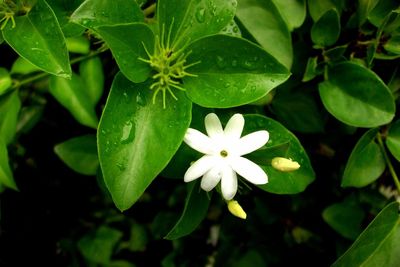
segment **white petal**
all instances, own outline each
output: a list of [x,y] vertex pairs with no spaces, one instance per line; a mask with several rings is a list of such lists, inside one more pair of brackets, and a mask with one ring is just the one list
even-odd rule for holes
[[236,157],[231,159],[230,160],[230,164],[234,171],[235,171],[241,176],[250,182],[254,184],[264,184],[268,182],[268,177],[267,175],[258,165],[247,159],[242,157]]
[[235,147],[236,153],[239,155],[244,155],[252,152],[260,148],[265,145],[268,141],[269,139],[269,135],[268,131],[262,130],[263,131],[259,131],[251,133],[241,138],[240,139]]
[[216,159],[214,156],[205,155],[198,160],[189,167],[184,176],[184,180],[185,182],[189,182],[194,180],[205,174],[207,172],[215,165]]
[[213,144],[211,139],[210,138],[199,131],[195,129],[189,128],[186,133],[184,137],[184,141],[187,145],[196,150],[202,153],[207,154],[212,154],[213,152]]
[[207,192],[213,189],[220,181],[222,176],[221,169],[220,167],[216,166],[212,168],[207,172],[206,172],[201,181],[201,188]]
[[232,140],[239,139],[242,133],[244,125],[244,118],[242,114],[236,114],[232,116],[228,122],[224,130],[225,136]]
[[237,191],[237,185],[238,187],[237,180],[237,176],[235,172],[233,171],[231,167],[227,166],[227,167],[223,169],[222,177],[221,182],[221,186],[222,194],[225,200],[232,200],[235,195]]
[[215,113],[209,113],[205,118],[205,126],[207,133],[210,138],[218,138],[222,137],[223,133],[223,131],[221,123],[218,117]]

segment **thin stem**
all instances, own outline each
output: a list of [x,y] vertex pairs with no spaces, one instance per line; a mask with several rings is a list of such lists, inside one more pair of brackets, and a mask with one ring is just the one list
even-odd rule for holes
[[400,193],[400,182],[398,177],[391,162],[384,145],[382,139],[382,138],[380,133],[377,134],[377,139],[380,146],[389,170],[399,193]]
[[146,17],[155,12],[156,8],[156,3],[153,3],[153,4],[149,6],[143,10],[144,16]]

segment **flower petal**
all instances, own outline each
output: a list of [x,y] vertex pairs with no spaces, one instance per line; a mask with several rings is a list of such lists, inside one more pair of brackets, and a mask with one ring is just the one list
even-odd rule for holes
[[242,114],[234,114],[229,120],[225,127],[224,132],[226,137],[232,140],[234,140],[239,139],[242,133],[244,125],[244,118]]
[[237,154],[241,156],[252,152],[260,148],[265,145],[268,141],[269,139],[269,135],[268,131],[262,130],[260,131],[254,132],[247,135],[241,138],[240,139],[235,147],[236,151]]
[[249,160],[245,158],[241,157],[235,157],[230,160],[232,162],[230,162],[232,169],[236,172],[241,176],[250,182],[257,185],[260,184],[264,184],[268,182],[268,177],[266,173],[261,169],[261,167]]
[[223,169],[223,170],[221,182],[221,186],[222,194],[225,200],[232,200],[235,195],[237,191],[237,185],[238,187],[237,180],[237,176],[236,174],[231,167],[227,166]]
[[209,137],[197,130],[196,129],[188,128],[188,129],[184,137],[184,141],[187,145],[196,150],[202,153],[207,154],[212,154],[214,149],[213,150],[213,145],[212,141]]
[[194,180],[205,174],[207,172],[215,165],[216,159],[214,156],[205,155],[198,160],[189,167],[184,176],[184,180],[185,182],[189,182]]
[[220,167],[216,166],[212,168],[207,172],[205,173],[201,181],[201,188],[207,192],[212,190],[220,181],[222,176],[221,169]]
[[213,139],[214,138],[221,138],[223,135],[223,131],[221,123],[218,117],[215,113],[209,113],[205,118],[205,126],[208,136]]

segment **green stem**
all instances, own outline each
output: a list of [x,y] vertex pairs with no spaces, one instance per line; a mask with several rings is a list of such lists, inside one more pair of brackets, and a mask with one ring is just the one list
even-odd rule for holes
[[153,3],[153,4],[149,6],[143,10],[144,16],[146,17],[155,12],[156,8],[156,3]]
[[391,162],[384,145],[382,139],[381,135],[379,132],[377,135],[377,139],[380,146],[386,162],[389,170],[399,193],[400,195],[400,182],[398,177]]

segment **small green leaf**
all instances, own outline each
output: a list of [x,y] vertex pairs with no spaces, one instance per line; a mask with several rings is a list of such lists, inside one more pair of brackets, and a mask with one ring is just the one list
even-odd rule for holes
[[[315,175],[308,157],[304,149],[296,137],[283,126],[279,123],[269,118],[259,115],[245,115],[245,125],[244,134],[260,130],[266,130],[269,132],[270,138],[265,147],[271,149],[262,149],[248,155],[249,159],[253,159],[252,154],[260,156],[263,153],[265,161],[258,161],[255,157],[253,161],[262,166],[268,176],[269,180],[267,184],[258,187],[268,192],[279,194],[295,194],[304,191],[307,186],[315,179]],[[273,153],[277,156],[288,158],[298,162],[301,166],[298,170],[290,172],[281,172],[273,168],[270,164],[271,150],[274,146],[275,148]],[[275,149],[279,147],[284,148],[286,145],[287,149]],[[281,152],[283,154],[276,155]]]
[[338,40],[340,33],[340,22],[339,13],[334,9],[329,10],[314,23],[311,30],[311,38],[314,44],[323,47],[329,46],[334,44]]
[[293,56],[291,36],[288,27],[274,4],[271,0],[239,0],[236,16],[258,43],[269,53],[287,68],[290,69],[293,61]]
[[267,265],[264,259],[260,253],[256,250],[250,250],[245,253],[241,254],[238,259],[234,262],[233,261],[232,267],[236,267],[263,266],[267,266]]
[[385,19],[387,15],[388,15],[394,10],[399,7],[399,3],[397,1],[389,0],[379,0],[378,2],[370,12],[368,15],[368,19],[374,26],[379,27],[385,22]]
[[97,154],[97,148],[96,137],[93,135],[85,135],[74,138],[68,140],[62,143],[58,144],[54,147],[54,151],[65,164],[72,169],[77,172],[86,175],[96,175],[99,166],[99,162]]
[[22,107],[17,125],[17,132],[18,134],[23,133],[29,133],[32,128],[39,122],[42,117],[42,116],[44,109],[44,104],[40,105],[35,104],[37,105],[26,106]]
[[390,127],[386,140],[386,144],[389,150],[394,157],[399,161],[400,161],[400,120],[395,121]]
[[15,136],[16,131],[16,127],[21,106],[21,101],[18,95],[18,91],[16,90],[10,93],[0,96],[0,136],[6,144],[6,145],[10,144],[13,140]]
[[381,176],[386,166],[383,154],[379,146],[375,141],[375,137],[379,130],[378,128],[373,128],[375,129],[371,129],[364,134],[357,143],[352,152],[349,158],[344,172],[342,181],[341,186],[344,187],[354,186],[355,187],[362,187],[367,185],[371,183]]
[[310,57],[307,62],[306,68],[304,74],[302,81],[302,82],[306,82],[311,80],[315,78],[317,75],[321,74],[318,70],[317,68],[318,64],[318,57]]
[[309,12],[313,20],[313,21],[317,21],[329,10],[333,8],[335,8],[335,6],[332,1],[333,0],[308,0],[308,6]]
[[93,105],[96,105],[100,99],[103,93],[104,89],[104,75],[102,63],[99,57],[93,57],[81,62],[79,66],[80,75],[85,85],[86,91],[89,96],[91,100]]
[[3,31],[4,38],[9,45],[22,57],[29,61],[34,65],[47,72],[62,77],[71,77],[71,69],[69,61],[69,56],[63,34],[54,13],[48,4],[43,0],[37,0],[37,2],[28,14],[24,16],[15,17],[16,27],[12,28],[11,22],[7,24]]
[[130,80],[137,83],[145,81],[150,76],[151,68],[149,64],[140,60],[139,58],[148,59],[145,48],[152,54],[154,46],[154,36],[152,31],[146,24],[140,23],[134,23],[130,24],[114,26],[105,26],[96,29],[110,48],[122,73]]
[[170,240],[178,239],[189,234],[194,231],[197,226],[199,225],[206,215],[207,213],[210,201],[210,196],[203,190],[201,190],[198,182],[193,182],[189,185],[188,194],[185,203],[184,209],[180,218],[173,228],[171,230],[164,238]]
[[73,72],[71,79],[67,79],[59,77],[53,76],[50,79],[50,88],[49,92],[56,98],[56,100],[70,112],[78,122],[88,127],[97,128],[98,120],[91,100],[87,92],[83,82],[81,78]]
[[167,33],[170,32],[170,37],[171,43],[180,46],[184,45],[185,41],[183,38],[192,42],[204,36],[210,35],[218,33],[227,25],[231,22],[234,17],[237,3],[236,0],[215,0],[211,2],[204,0],[162,0],[158,1],[157,16],[159,19],[159,31],[161,34],[164,30],[164,36],[167,40]]
[[12,83],[11,77],[7,69],[0,67],[0,95],[2,95],[4,93],[11,87]]
[[362,231],[362,222],[365,216],[365,213],[359,205],[354,201],[349,200],[345,200],[345,201],[338,203],[333,204],[325,208],[322,214],[323,220],[337,232],[344,237],[353,240],[355,240]]
[[121,210],[125,210],[132,206],[150,184],[165,167],[177,150],[182,141],[191,119],[191,103],[182,92],[176,92],[178,101],[168,98],[167,106],[164,110],[161,98],[157,98],[153,105],[152,100],[152,93],[148,83],[135,84],[126,79],[120,72],[115,78],[100,122],[98,133],[98,146],[100,162],[106,184],[117,207]]
[[389,123],[394,118],[395,108],[394,99],[389,89],[379,77],[372,71],[360,65],[349,62],[343,62],[328,69],[328,80],[319,84],[319,91],[321,99],[326,109],[335,117],[346,124],[358,127],[375,127]]
[[358,7],[357,11],[358,23],[360,26],[366,21],[369,14],[373,9],[379,1],[380,0],[358,0]]
[[10,166],[9,162],[7,149],[6,145],[1,137],[0,138],[0,184],[2,184],[6,186],[15,190],[17,190],[17,186],[16,186]]
[[70,20],[73,22],[81,25],[88,28],[92,28],[102,26],[110,26],[119,24],[123,24],[137,22],[141,22],[145,19],[143,13],[137,3],[133,0],[119,0],[117,4],[115,2],[107,0],[86,0],[77,8],[71,16]]
[[39,71],[41,71],[41,69],[31,63],[22,57],[18,57],[13,64],[11,69],[11,73],[14,74],[22,74],[24,75]]
[[368,226],[352,245],[331,267],[361,266],[368,267],[382,266],[395,267],[400,265],[400,244],[400,227],[399,204],[395,202],[386,206]]
[[398,55],[399,53],[400,55],[400,35],[393,35],[383,46],[385,49],[387,51]]
[[83,1],[81,0],[59,0],[55,1],[48,1],[48,3],[51,7],[57,17],[58,20],[65,37],[75,37],[81,35],[85,30],[85,28],[77,24],[70,21],[70,18],[72,14],[78,7]]
[[114,247],[117,243],[122,237],[123,233],[118,230],[105,226],[101,226],[94,233],[90,233],[82,237],[78,242],[78,248],[84,257],[91,262],[102,264],[108,264],[110,262]]
[[248,41],[243,39],[225,35],[213,35],[198,40],[188,47],[188,51],[192,51],[187,60],[189,64],[199,62],[187,70],[191,73],[198,76],[194,77],[188,76],[184,77],[184,86],[190,99],[201,106],[208,107],[218,107],[223,108],[243,105],[260,99],[277,86],[287,80],[290,75],[286,68],[260,47]]
[[66,43],[68,51],[73,53],[86,54],[90,52],[90,43],[88,39],[86,37],[82,36],[77,36],[73,37],[70,37],[66,39]]
[[130,251],[135,252],[140,251],[144,251],[146,250],[146,246],[149,241],[148,235],[146,229],[144,225],[138,223],[134,223],[131,228],[130,235],[130,239],[127,243],[127,247]]
[[306,7],[306,1],[304,0],[298,0],[294,1],[290,0],[272,0],[275,5],[278,9],[286,23],[288,27],[291,31],[301,26],[305,20],[307,12]]

